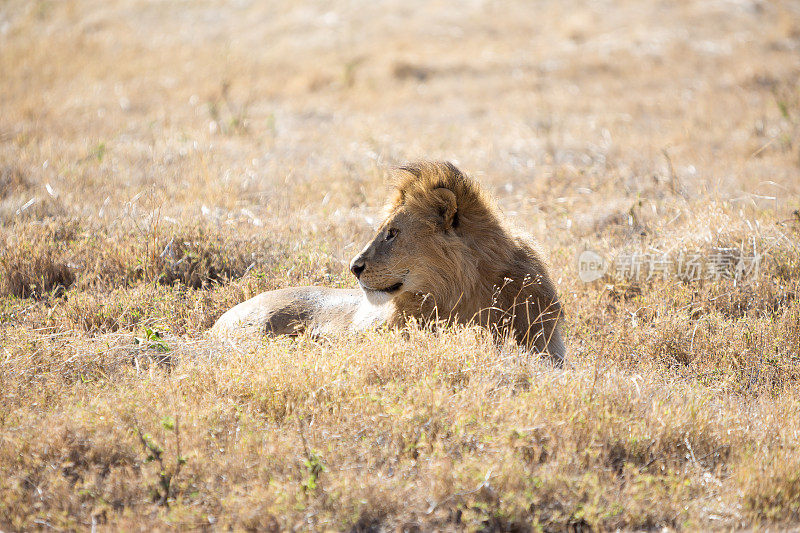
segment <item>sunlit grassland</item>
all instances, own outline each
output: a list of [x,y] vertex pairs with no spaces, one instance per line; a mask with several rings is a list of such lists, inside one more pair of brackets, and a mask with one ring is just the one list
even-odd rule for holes
[[[800,14],[792,2],[655,4],[623,1],[600,7],[555,2],[491,4],[264,5],[260,3],[57,2],[12,0],[0,5],[0,530],[50,529],[423,530],[707,529],[796,527],[800,519],[800,140]],[[379,221],[392,166],[416,158],[451,159],[492,191],[507,218],[546,249],[564,305],[569,358],[562,369],[494,342],[481,329],[416,328],[331,338],[257,339],[235,343],[212,340],[206,331],[226,309],[262,291],[299,284],[354,287],[347,265]],[[623,279],[610,275],[588,285],[578,279],[576,256],[588,248],[610,258],[630,250],[696,251],[707,256],[721,246],[763,252],[759,271],[740,280]]]

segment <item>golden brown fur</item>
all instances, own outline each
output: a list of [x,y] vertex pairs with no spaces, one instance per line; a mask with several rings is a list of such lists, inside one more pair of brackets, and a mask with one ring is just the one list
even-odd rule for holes
[[399,169],[393,198],[387,206],[387,216],[372,240],[352,261],[351,269],[358,279],[361,292],[305,287],[263,294],[233,309],[221,318],[214,329],[236,329],[247,324],[270,333],[290,333],[309,328],[321,332],[344,329],[356,330],[382,323],[401,327],[411,316],[422,323],[441,321],[466,324],[476,323],[488,328],[500,338],[511,337],[521,345],[563,359],[565,350],[558,326],[562,310],[545,263],[533,243],[515,234],[503,221],[492,199],[476,181],[466,176],[450,163],[420,162]]

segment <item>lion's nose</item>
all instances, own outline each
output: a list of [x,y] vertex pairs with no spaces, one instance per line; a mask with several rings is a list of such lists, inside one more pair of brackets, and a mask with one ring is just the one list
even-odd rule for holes
[[365,269],[365,265],[364,261],[359,259],[360,258],[355,258],[350,265],[350,269],[357,279],[358,279],[364,270]]

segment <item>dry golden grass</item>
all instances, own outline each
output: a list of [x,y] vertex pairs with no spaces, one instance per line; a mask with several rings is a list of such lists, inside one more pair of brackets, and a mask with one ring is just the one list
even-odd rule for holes
[[[114,530],[552,530],[796,528],[800,525],[800,13],[792,1],[569,2],[296,4],[193,2],[8,0],[0,5],[0,530]],[[468,329],[381,331],[343,338],[256,339],[240,345],[209,340],[205,332],[227,308],[261,291],[298,284],[354,285],[346,266],[377,222],[390,166],[417,158],[451,159],[494,191],[506,216],[548,249],[567,315],[568,361],[562,370],[494,344],[483,331]],[[587,247],[611,257],[629,250],[702,251],[744,243],[767,253],[759,274],[746,280],[625,282],[610,276],[588,285],[577,279],[576,256]]]

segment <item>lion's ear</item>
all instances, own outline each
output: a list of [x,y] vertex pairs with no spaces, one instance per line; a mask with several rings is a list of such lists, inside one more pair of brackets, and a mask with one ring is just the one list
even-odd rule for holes
[[435,209],[441,218],[444,230],[457,226],[458,222],[457,213],[457,200],[455,194],[450,190],[446,188],[437,188],[432,191]]

